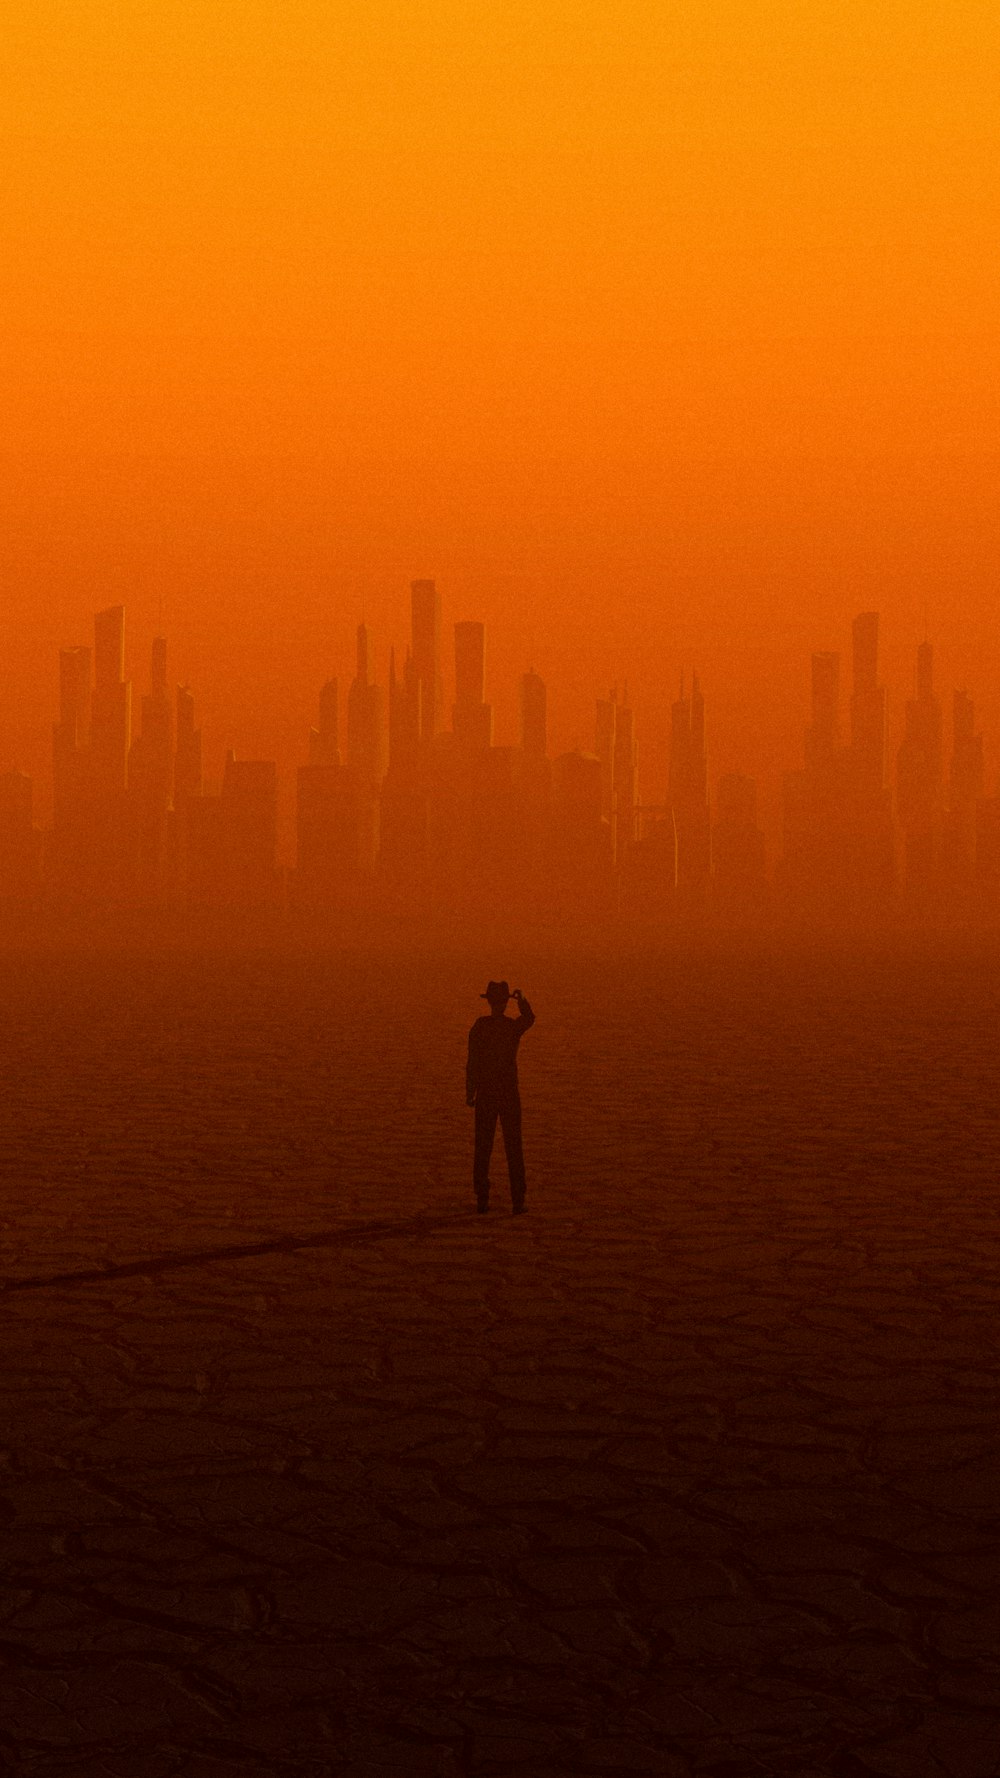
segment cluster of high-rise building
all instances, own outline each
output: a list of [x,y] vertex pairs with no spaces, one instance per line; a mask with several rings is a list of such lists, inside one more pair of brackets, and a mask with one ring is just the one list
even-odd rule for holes
[[877,908],[899,893],[915,906],[963,908],[978,891],[988,902],[1000,888],[1000,798],[986,796],[982,734],[976,731],[974,707],[965,690],[953,692],[950,737],[946,737],[942,705],[934,689],[932,645],[926,640],[917,648],[914,694],[906,703],[904,733],[896,754],[894,775],[887,768],[886,693],[878,672],[878,614],[862,613],[853,620],[852,684],[845,732],[841,725],[839,656],[827,653],[812,656],[812,720],[806,730],[803,767],[785,777],[783,847],[775,877],[786,902],[814,904],[822,897],[847,908]]
[[9,906],[226,909],[293,908],[318,914],[369,907],[573,915],[616,911],[644,922],[711,907],[737,919],[770,906],[874,915],[905,900],[941,907],[1000,893],[1000,798],[985,796],[982,741],[967,694],[954,693],[950,741],[946,739],[929,642],[921,644],[894,773],[887,758],[886,696],[879,677],[877,613],[854,619],[851,687],[842,717],[839,656],[813,655],[811,715],[800,768],[785,774],[781,852],[768,873],[754,780],[736,773],[721,777],[709,797],[704,696],[695,676],[672,703],[668,768],[655,803],[640,798],[636,732],[627,689],[596,701],[594,747],[549,755],[546,684],[532,671],[521,678],[519,743],[496,746],[486,687],[484,626],[474,621],[454,624],[454,704],[445,708],[440,597],[432,580],[411,585],[411,640],[402,660],[391,654],[387,686],[376,683],[368,631],[361,624],[344,716],[336,680],[323,684],[295,786],[295,859],[290,869],[279,868],[277,765],[227,756],[220,786],[206,788],[192,692],[169,686],[166,642],[153,641],[149,686],[134,717],[131,683],[125,678],[124,611],[119,605],[96,614],[94,645],[61,652],[58,720],[53,729],[53,815],[47,833],[34,825],[32,781],[15,771],[0,776],[0,901]]

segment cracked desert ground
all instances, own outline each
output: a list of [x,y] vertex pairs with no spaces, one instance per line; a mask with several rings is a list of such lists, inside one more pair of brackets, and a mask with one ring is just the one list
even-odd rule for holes
[[[575,1773],[681,1778],[994,1778],[1000,1770],[998,959],[989,945],[622,956],[369,953],[235,944],[223,949],[43,945],[5,953],[3,1002],[0,1770],[32,1778],[278,1778],[536,1778]],[[486,977],[516,975],[539,1015],[521,1053],[530,1214],[512,1221],[498,1155],[490,1215],[472,1215],[463,1045]]]

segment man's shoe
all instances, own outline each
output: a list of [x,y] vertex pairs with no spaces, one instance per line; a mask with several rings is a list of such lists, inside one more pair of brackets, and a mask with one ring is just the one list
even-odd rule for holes
[[484,1197],[478,1197],[476,1206],[477,1214],[485,1214],[488,1210],[488,1199]]
[[527,1207],[524,1200],[512,1202],[512,1215],[519,1215],[525,1213]]

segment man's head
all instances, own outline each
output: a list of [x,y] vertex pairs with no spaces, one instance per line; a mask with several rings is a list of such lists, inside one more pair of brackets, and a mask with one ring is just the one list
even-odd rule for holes
[[507,981],[491,981],[482,997],[487,1000],[492,1012],[496,1014],[503,1014],[510,999],[510,990]]

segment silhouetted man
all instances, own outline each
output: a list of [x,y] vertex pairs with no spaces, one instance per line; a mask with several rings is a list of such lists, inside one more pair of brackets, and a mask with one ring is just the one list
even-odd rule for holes
[[[474,1187],[479,1214],[487,1212],[490,1185],[489,1168],[498,1118],[502,1128],[509,1176],[513,1215],[525,1210],[525,1174],[522,1144],[521,1108],[517,1072],[517,1052],[521,1037],[535,1022],[533,1011],[519,989],[512,994],[506,981],[490,982],[483,997],[490,1005],[490,1014],[477,1019],[469,1034],[466,1083],[468,1104],[475,1107]],[[512,997],[517,1002],[519,1017],[507,1019],[506,1006]]]

